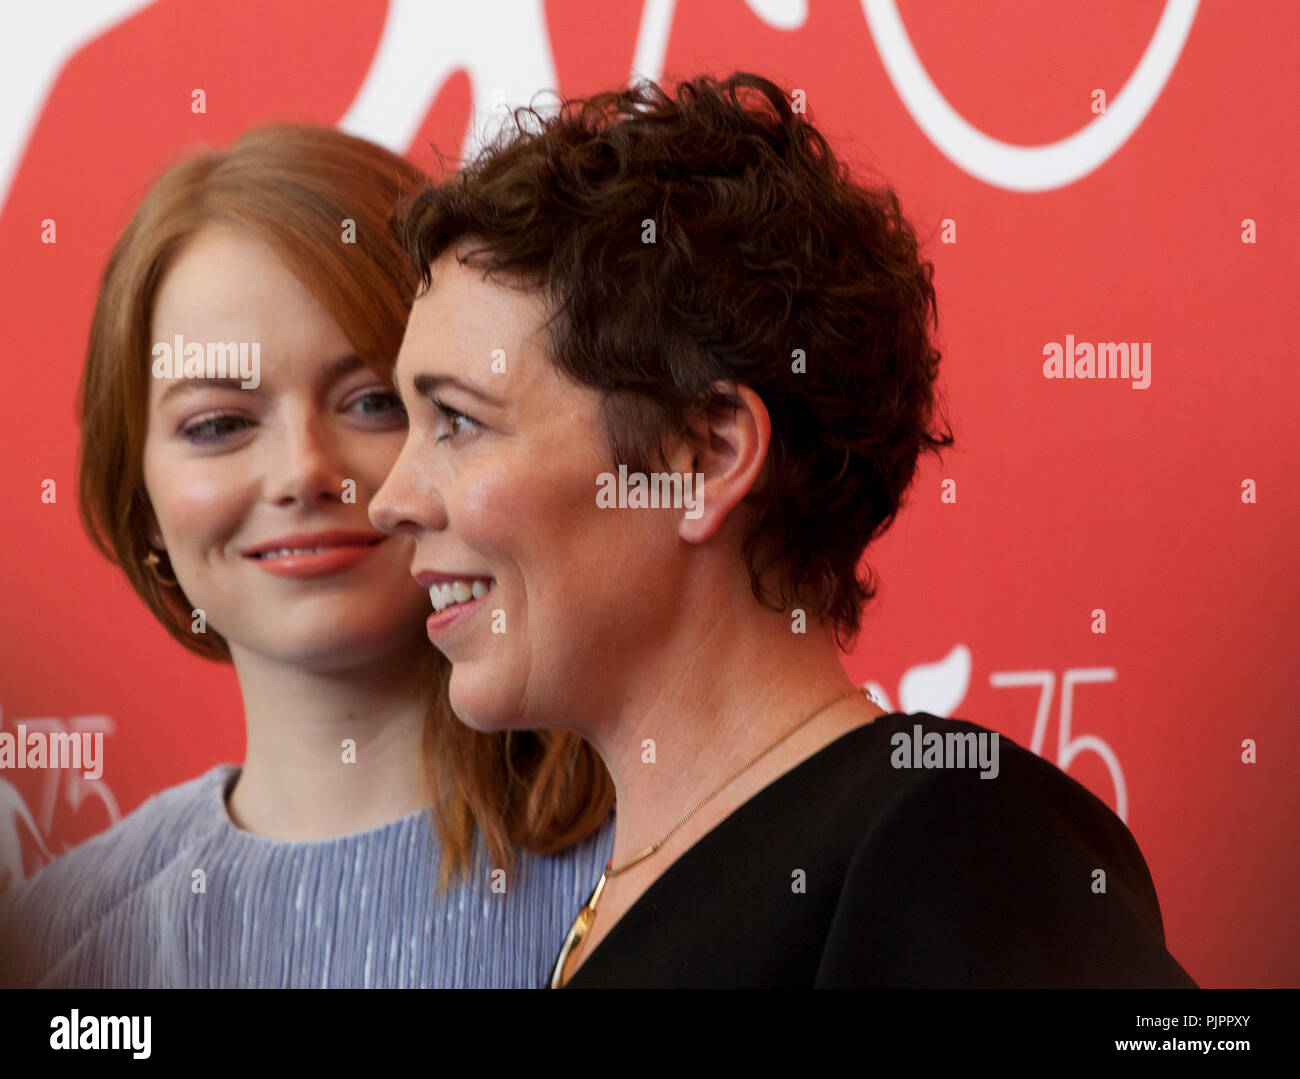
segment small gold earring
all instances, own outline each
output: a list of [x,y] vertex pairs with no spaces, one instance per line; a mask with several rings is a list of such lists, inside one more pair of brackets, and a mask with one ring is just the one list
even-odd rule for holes
[[149,554],[142,560],[150,569],[156,580],[165,587],[176,587],[178,583],[175,578],[169,578],[160,571],[161,560],[157,552],[151,550]]

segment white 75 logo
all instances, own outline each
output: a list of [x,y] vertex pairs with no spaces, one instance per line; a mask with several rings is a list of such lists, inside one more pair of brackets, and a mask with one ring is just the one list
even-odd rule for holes
[[[1056,760],[1056,765],[1063,771],[1068,771],[1069,765],[1078,754],[1087,750],[1097,753],[1109,770],[1116,794],[1116,812],[1122,821],[1127,821],[1128,798],[1123,773],[1116,754],[1106,742],[1094,735],[1082,735],[1071,739],[1073,689],[1076,684],[1113,682],[1116,678],[1116,668],[1077,668],[1065,670],[1063,676]],[[1042,757],[1056,678],[1054,671],[1047,670],[994,672],[990,676],[992,687],[999,688],[1038,685],[1041,689],[1032,735],[1031,750]]]
[[[17,786],[0,776],[0,893],[24,879],[24,869],[21,832],[25,828],[46,863],[55,855],[46,844],[53,832],[60,791],[67,807],[75,814],[88,799],[97,800],[102,804],[110,825],[117,822],[121,815],[116,798],[102,778],[88,778],[79,770],[45,767],[39,811],[33,816]],[[71,733],[79,738],[84,734],[108,736],[114,732],[113,720],[105,715],[72,716],[68,723],[59,718],[27,718],[15,722],[15,727],[21,724],[25,731],[37,731],[46,735]],[[67,851],[73,845],[65,841],[62,848]],[[3,710],[0,708],[0,727],[3,727]]]

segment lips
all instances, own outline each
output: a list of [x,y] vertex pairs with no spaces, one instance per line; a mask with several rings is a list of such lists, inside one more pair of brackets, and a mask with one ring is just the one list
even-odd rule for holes
[[242,555],[265,573],[281,578],[304,579],[325,577],[340,573],[366,561],[387,537],[384,533],[337,530],[329,530],[311,533],[287,534],[257,545],[244,551]]
[[415,580],[423,589],[427,590],[436,585],[453,584],[459,580],[471,585],[476,581],[480,581],[486,584],[495,580],[490,575],[469,573],[446,572],[426,570],[418,572],[413,574]]
[[341,530],[336,529],[310,533],[299,533],[285,535],[247,549],[242,552],[244,557],[265,560],[270,556],[286,557],[285,552],[295,555],[310,555],[337,548],[373,546],[387,538],[384,533]]

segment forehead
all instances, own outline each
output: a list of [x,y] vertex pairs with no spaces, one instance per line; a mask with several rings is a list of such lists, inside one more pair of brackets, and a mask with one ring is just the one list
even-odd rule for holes
[[261,341],[263,356],[323,349],[335,353],[347,339],[321,301],[289,268],[271,246],[249,233],[219,226],[208,226],[186,243],[166,273],[155,298],[152,320],[152,336],[155,341],[179,334],[196,341]]
[[477,376],[503,387],[535,372],[536,362],[546,360],[544,324],[549,310],[544,296],[539,290],[518,288],[483,275],[481,270],[460,264],[449,250],[431,264],[431,285],[413,303],[397,366],[398,379],[407,385],[418,374],[450,374]]

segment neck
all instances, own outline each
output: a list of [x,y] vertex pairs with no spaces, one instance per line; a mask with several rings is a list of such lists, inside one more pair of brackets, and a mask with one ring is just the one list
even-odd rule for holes
[[637,665],[637,685],[626,688],[625,704],[609,720],[580,731],[601,755],[616,785],[617,817],[613,865],[619,868],[666,835],[684,813],[813,712],[831,705],[697,810],[662,850],[646,860],[661,871],[706,831],[780,775],[849,730],[883,713],[864,697],[845,697],[857,688],[844,671],[831,631],[810,623],[807,634],[793,634],[785,614],[752,611],[741,617],[713,617],[695,632],[674,636],[673,653]]
[[345,671],[316,671],[231,648],[245,707],[247,746],[244,767],[227,803],[230,817],[241,830],[288,841],[325,839],[375,828],[429,805],[429,797],[422,767],[422,735],[432,695],[429,646],[422,636],[406,647]]

